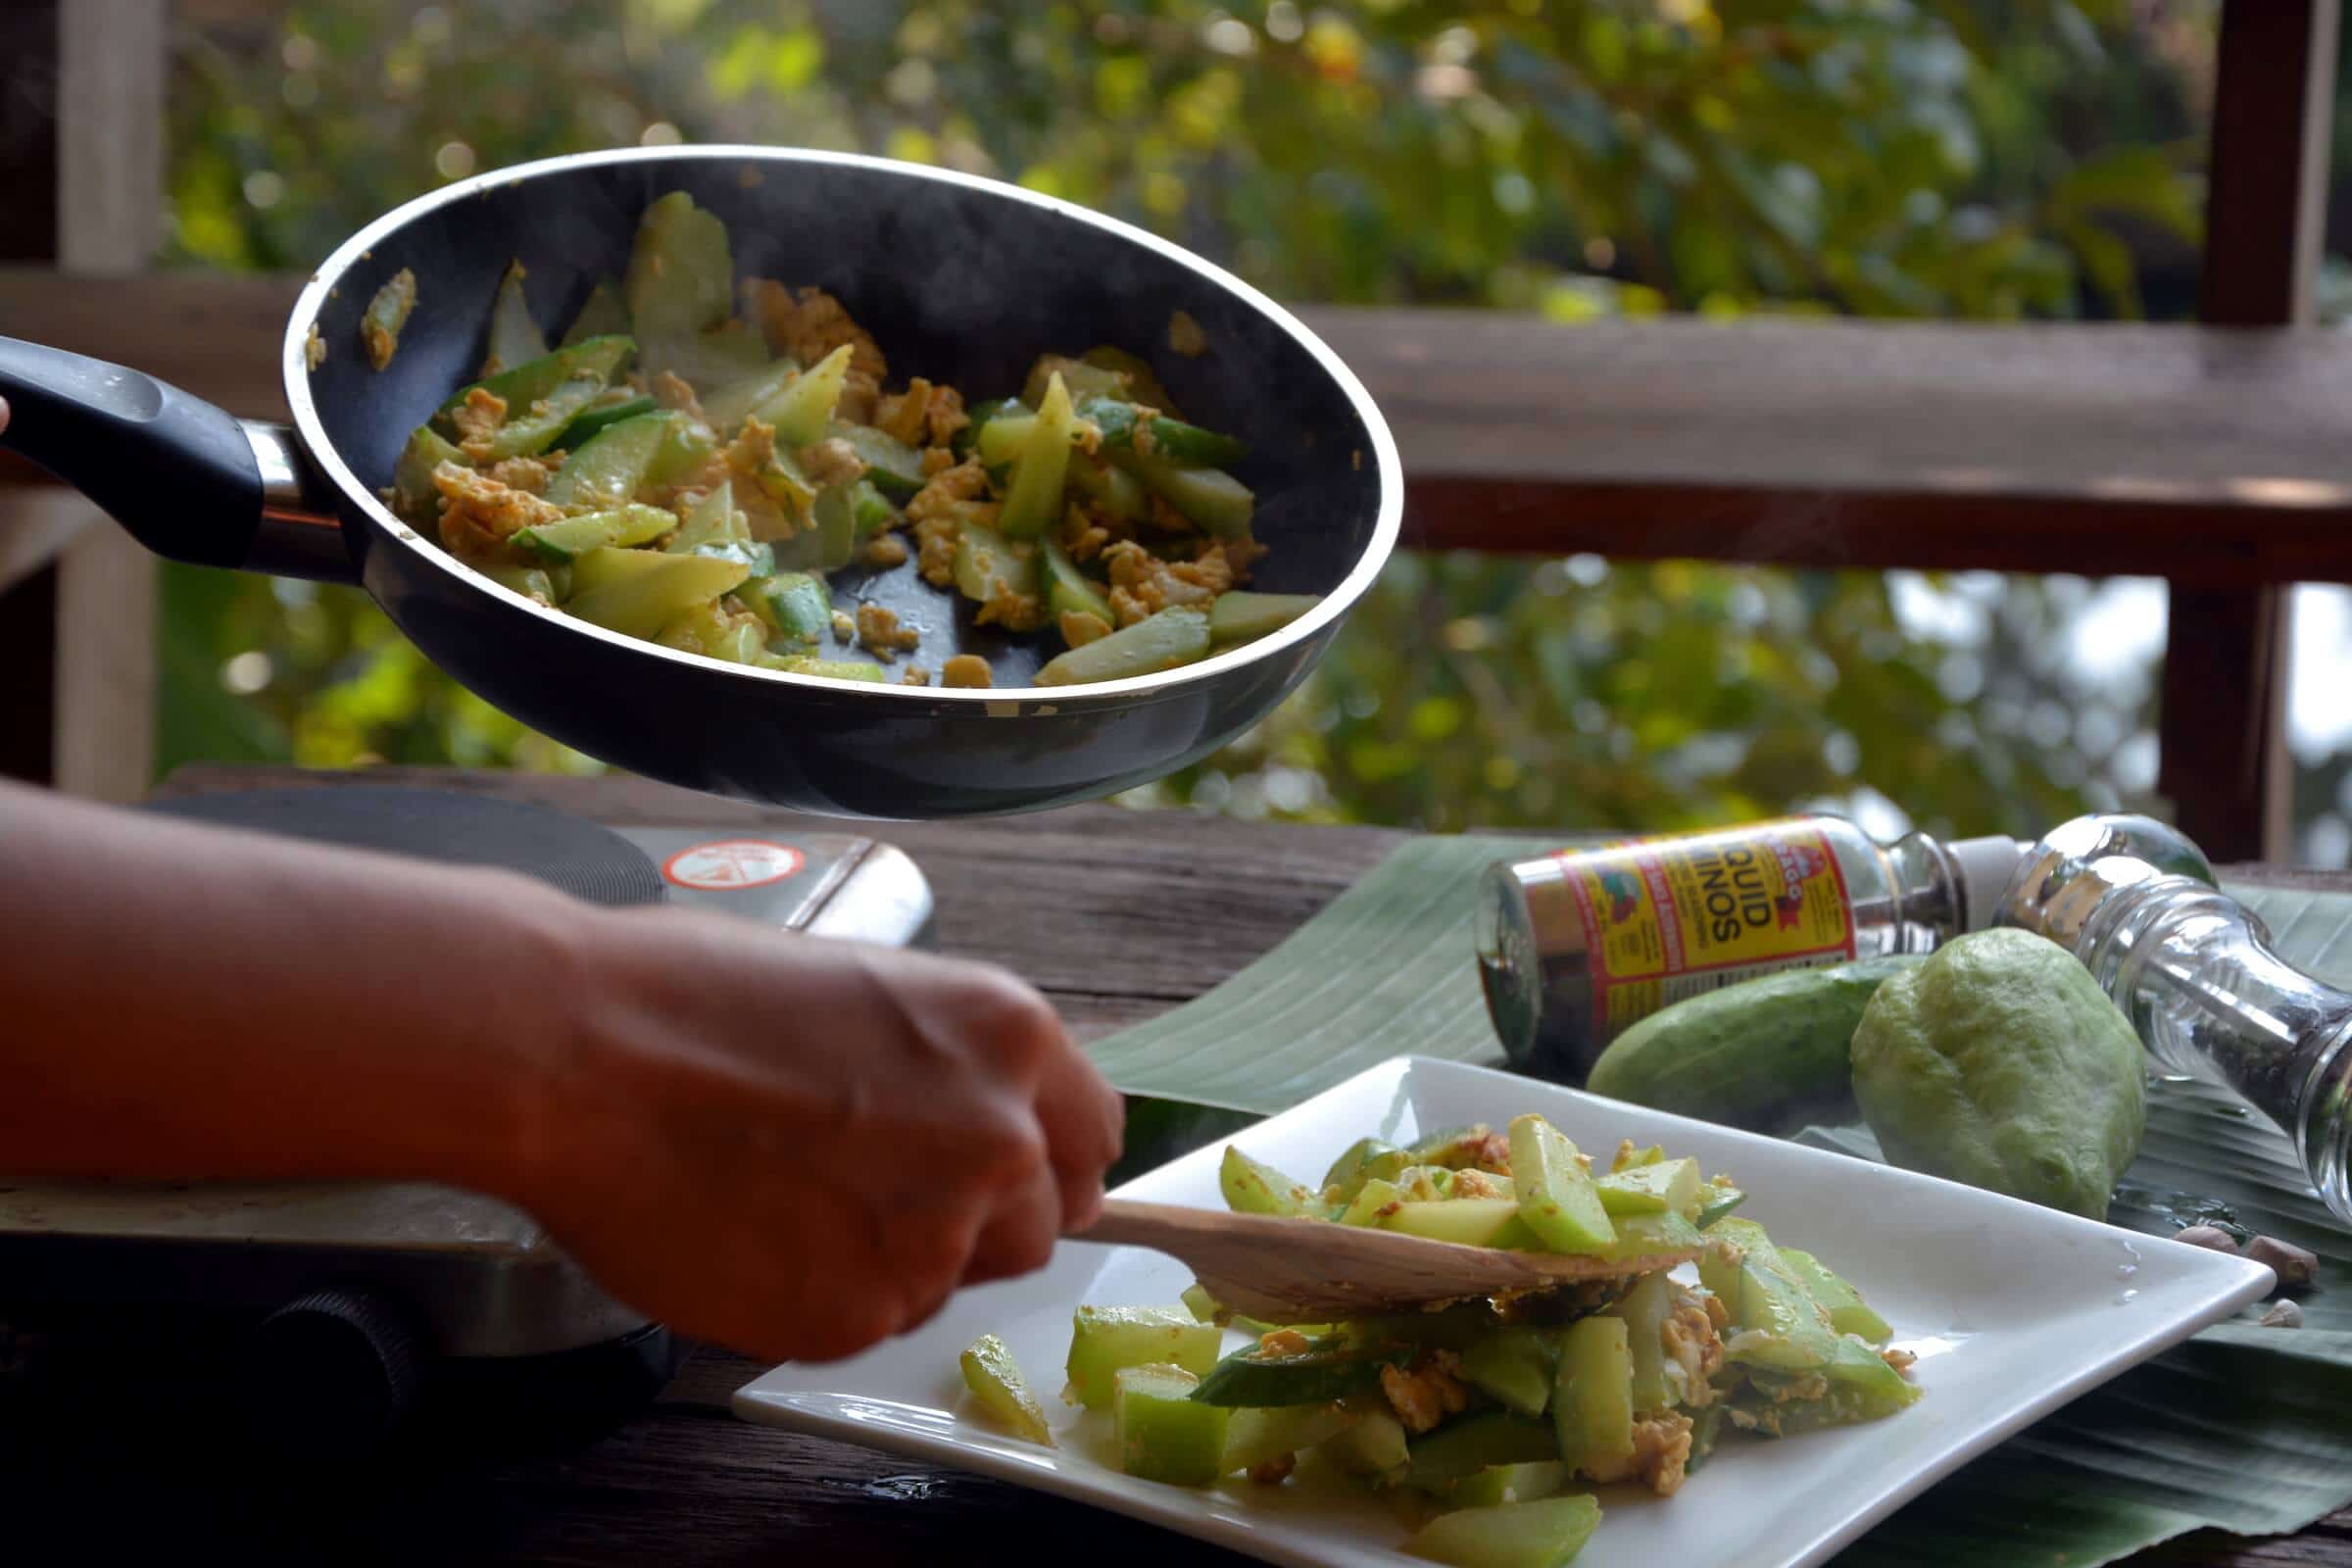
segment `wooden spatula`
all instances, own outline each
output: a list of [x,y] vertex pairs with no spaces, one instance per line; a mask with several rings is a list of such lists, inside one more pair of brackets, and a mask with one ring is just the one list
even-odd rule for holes
[[1143,1247],[1174,1257],[1191,1266],[1203,1288],[1224,1304],[1250,1316],[1276,1323],[1325,1323],[1462,1299],[1650,1273],[1699,1255],[1691,1250],[1620,1260],[1514,1251],[1444,1243],[1388,1231],[1308,1219],[1250,1215],[1113,1199],[1079,1240]]

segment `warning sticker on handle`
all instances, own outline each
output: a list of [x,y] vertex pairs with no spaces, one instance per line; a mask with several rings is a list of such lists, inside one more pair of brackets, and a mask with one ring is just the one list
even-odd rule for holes
[[665,880],[683,889],[717,892],[738,891],[783,881],[801,872],[806,862],[803,854],[793,847],[760,840],[735,839],[695,845],[670,857],[661,868]]

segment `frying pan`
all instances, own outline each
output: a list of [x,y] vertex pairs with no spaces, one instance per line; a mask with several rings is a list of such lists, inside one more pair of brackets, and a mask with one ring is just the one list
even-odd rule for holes
[[[993,180],[852,156],[745,147],[686,147],[577,155],[487,173],[408,203],[353,236],[313,276],[294,308],[281,352],[291,427],[241,420],[136,370],[0,337],[0,391],[15,409],[4,442],[83,491],[157,554],[185,562],[363,585],[408,638],[458,681],[524,723],[609,763],[692,789],[819,812],[881,818],[943,817],[1043,808],[1137,786],[1204,757],[1266,713],[1305,676],[1394,549],[1402,491],[1393,439],[1364,390],[1332,352],[1284,310],[1229,274],[1144,230]],[[1150,359],[1187,418],[1248,438],[1252,453],[1235,471],[1258,493],[1255,533],[1268,547],[1251,587],[1325,596],[1317,609],[1274,634],[1173,671],[1082,687],[1029,687],[1048,648],[997,634],[904,567],[836,577],[836,604],[870,599],[923,629],[916,661],[935,670],[956,651],[988,658],[996,690],[918,688],[826,679],[708,661],[588,625],[489,581],[397,519],[378,499],[408,434],[481,367],[492,301],[510,261],[523,261],[534,318],[561,330],[599,279],[622,272],[642,211],[680,188],[727,221],[741,274],[825,287],[878,339],[897,379],[919,373],[980,397],[1016,390],[1035,356],[1110,343]],[[404,267],[416,274],[418,301],[387,369],[372,369],[358,325],[374,291]],[[1179,309],[1200,323],[1207,350],[1191,358],[1167,350],[1168,323]],[[315,326],[326,357],[314,371],[304,350]]]

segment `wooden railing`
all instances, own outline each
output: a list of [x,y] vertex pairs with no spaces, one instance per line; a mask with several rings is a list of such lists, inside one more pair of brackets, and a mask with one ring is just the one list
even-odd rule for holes
[[[2182,825],[2218,858],[2279,858],[2283,845],[2283,590],[2294,581],[2352,581],[2352,336],[2308,326],[2338,0],[2230,0],[2220,64],[2202,308],[2209,326],[1660,320],[1555,326],[1472,312],[1322,309],[1303,314],[1362,376],[1396,431],[1408,477],[1407,542],[1432,547],[1833,566],[2162,575],[2172,586],[2158,784]],[[283,413],[275,354],[297,279],[188,273],[101,276],[101,266],[0,268],[0,330],[136,365],[249,416]],[[65,616],[73,572],[51,583],[58,633],[55,776],[83,788],[62,737],[90,724],[70,670],[90,661]],[[24,578],[26,522],[1,525],[0,601],[0,658],[13,606],[48,574]],[[160,0],[102,0],[118,16],[106,34],[160,9]],[[109,231],[107,256],[126,255],[139,236]],[[63,58],[88,13],[73,0]],[[70,182],[59,232],[79,232]],[[152,172],[122,153],[118,178]],[[69,510],[46,501],[48,532]],[[77,533],[76,552],[112,530]]]

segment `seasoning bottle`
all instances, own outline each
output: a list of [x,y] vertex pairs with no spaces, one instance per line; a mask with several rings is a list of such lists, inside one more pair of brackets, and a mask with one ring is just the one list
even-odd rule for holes
[[1987,926],[2026,846],[2006,836],[1944,841],[1917,832],[1883,846],[1845,817],[1813,814],[1698,833],[1635,839],[1490,866],[1475,905],[1478,959],[1489,1008],[1512,1066],[1539,1076],[1579,1085],[1609,1042],[1642,1018],[1693,995],[1787,968],[1821,966],[1895,953],[1924,952],[1955,934]]

